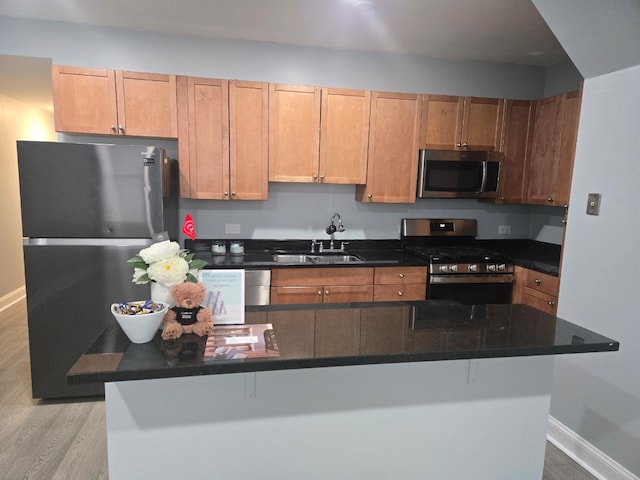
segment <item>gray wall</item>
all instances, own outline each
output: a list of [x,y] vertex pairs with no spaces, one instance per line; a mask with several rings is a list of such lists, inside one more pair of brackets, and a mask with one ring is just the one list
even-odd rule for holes
[[[255,42],[211,40],[75,25],[55,22],[33,21],[0,16],[0,45],[4,54],[51,57],[56,64],[181,74],[201,76],[392,91],[532,99],[541,98],[548,87],[545,68],[478,62],[457,62],[419,57],[295,47]],[[433,216],[479,218],[479,236],[483,238],[538,238],[538,231],[545,230],[541,238],[550,243],[562,243],[556,229],[544,229],[545,224],[558,224],[562,212],[555,209],[538,209],[533,228],[530,224],[530,206],[495,206],[467,200],[421,200],[411,205],[373,205],[356,202],[354,186],[272,184],[269,190],[269,200],[264,202],[182,201],[182,213],[192,213],[199,237],[229,238],[224,233],[225,223],[241,224],[241,238],[325,238],[324,228],[335,210],[342,214],[349,229],[341,238],[397,238],[401,217]],[[60,139],[76,141],[113,141],[109,138],[62,135]],[[498,225],[511,225],[511,235],[497,235]],[[552,78],[552,83],[565,86],[558,82],[561,75]],[[126,143],[150,141],[128,139]]]
[[[640,223],[638,214],[640,167],[635,139],[640,131],[640,2],[633,0],[606,2],[595,0],[532,0],[585,78],[563,261],[558,315],[619,340],[621,344],[620,351],[612,354],[561,356],[557,358],[550,414],[582,439],[594,446],[640,478],[640,352],[637,345],[640,335],[638,316],[640,309]],[[602,193],[602,205],[599,217],[585,215],[588,192]],[[628,473],[615,468],[615,478],[633,478]],[[575,450],[579,457],[589,458],[581,444]]]

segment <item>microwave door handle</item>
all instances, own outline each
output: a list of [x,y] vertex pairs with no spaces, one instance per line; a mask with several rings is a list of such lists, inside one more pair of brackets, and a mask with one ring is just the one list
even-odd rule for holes
[[485,192],[488,173],[488,161],[484,160],[483,162],[482,160],[482,177],[480,189],[480,193],[481,193]]

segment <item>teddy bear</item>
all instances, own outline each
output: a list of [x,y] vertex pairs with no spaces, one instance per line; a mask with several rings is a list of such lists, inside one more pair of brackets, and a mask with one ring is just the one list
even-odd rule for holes
[[211,308],[205,308],[201,306],[205,296],[206,288],[202,283],[185,282],[173,286],[170,291],[176,303],[176,305],[168,310],[163,320],[163,328],[161,336],[165,340],[180,338],[183,333],[194,333],[201,337],[209,334],[213,329],[213,314]]

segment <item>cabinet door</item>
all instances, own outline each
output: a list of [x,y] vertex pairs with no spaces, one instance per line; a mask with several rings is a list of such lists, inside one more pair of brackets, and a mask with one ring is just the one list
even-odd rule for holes
[[319,285],[317,286],[271,286],[271,304],[293,304],[316,303],[323,303],[323,286]]
[[61,132],[98,134],[118,134],[118,125],[116,101],[115,74],[113,70],[70,67],[52,65],[52,88],[54,107],[54,119],[56,131]]
[[268,194],[268,83],[231,80],[229,84],[229,94],[230,176],[230,198],[242,200],[267,200]]
[[321,91],[320,87],[270,84],[269,89],[269,180],[283,182],[316,182],[318,178],[320,114]]
[[520,100],[507,100],[506,102],[503,140],[501,149],[504,154],[501,179],[499,190],[499,202],[504,203],[523,203],[525,195],[525,174],[531,151],[535,110],[535,102]]
[[420,116],[422,99],[421,95],[373,92],[372,97],[367,176],[367,185],[356,187],[356,199],[362,201],[388,203],[415,203]]
[[177,116],[176,75],[168,75],[123,71],[116,71],[116,91],[120,134],[135,136],[144,136],[168,138],[177,138]]
[[464,97],[437,95],[424,95],[424,102],[422,108],[421,133],[420,148],[426,149],[443,150],[458,150],[460,147],[463,124],[462,124],[464,104]]
[[528,186],[527,203],[537,204],[554,205],[553,191],[558,171],[558,158],[560,142],[559,128],[564,111],[564,103],[561,94],[537,101],[531,159],[527,171],[527,180]]
[[470,150],[495,151],[499,150],[502,128],[502,124],[504,109],[504,101],[494,98],[465,97],[464,106],[462,127],[461,148]]
[[571,185],[579,120],[581,101],[581,91],[576,91],[565,94],[564,115],[562,125],[559,157],[554,196],[554,205],[568,205]]
[[323,88],[321,106],[320,161],[319,179],[322,183],[345,184],[362,184],[366,183],[367,165],[367,154],[369,130],[369,121],[371,93],[369,91]]
[[228,111],[228,81],[224,80],[190,77],[178,77],[178,86],[180,129],[179,144],[181,180],[180,178],[181,195],[186,198],[203,199],[229,199],[229,134]]
[[324,289],[323,303],[362,302],[372,302],[374,297],[372,285],[347,285],[343,286],[339,285],[325,286]]

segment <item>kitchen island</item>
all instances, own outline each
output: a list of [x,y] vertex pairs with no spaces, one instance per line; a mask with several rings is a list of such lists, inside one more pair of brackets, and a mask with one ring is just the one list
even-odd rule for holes
[[[554,355],[614,351],[620,347],[616,341],[524,305],[460,305],[449,302],[408,302],[247,307],[246,325],[217,336],[230,339],[225,347],[191,335],[169,343],[158,338],[144,345],[131,345],[118,328],[107,329],[69,371],[69,383],[106,382],[107,423],[110,478],[170,478],[197,475],[209,478],[222,476],[295,479],[353,478],[540,479],[542,474]],[[242,344],[252,338],[252,348]]]

